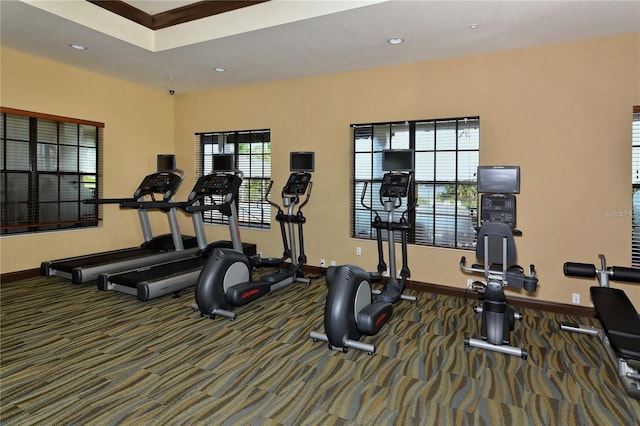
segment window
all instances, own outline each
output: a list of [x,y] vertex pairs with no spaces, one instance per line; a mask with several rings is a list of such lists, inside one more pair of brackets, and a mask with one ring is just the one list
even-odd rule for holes
[[[265,201],[266,193],[269,187],[271,174],[271,151],[270,130],[252,130],[248,131],[210,132],[196,134],[198,152],[197,156],[199,174],[207,174],[212,172],[213,154],[234,154],[235,167],[243,173],[243,181],[237,198],[238,218],[241,226],[265,229],[270,229],[271,209],[270,204]],[[220,224],[226,223],[226,218],[219,211],[204,211],[204,222]]]
[[0,171],[1,235],[38,232],[73,228],[98,226],[100,206],[83,204],[82,199],[97,198],[99,191],[100,154],[103,124],[6,108],[2,108],[0,116]]
[[383,173],[381,169],[382,151],[386,149],[413,149],[415,157],[415,169],[413,186],[410,191],[410,199],[417,200],[418,207],[407,216],[412,226],[408,241],[415,244],[455,248],[473,247],[475,243],[475,226],[477,219],[476,172],[479,160],[479,117],[352,125],[353,147],[352,224],[352,237],[371,239],[376,237],[370,226],[374,215],[359,203],[365,181],[370,183],[364,203],[383,213],[378,194]]
[[634,109],[632,125],[632,202],[632,255],[631,264],[636,267],[640,267],[640,106],[636,106]]

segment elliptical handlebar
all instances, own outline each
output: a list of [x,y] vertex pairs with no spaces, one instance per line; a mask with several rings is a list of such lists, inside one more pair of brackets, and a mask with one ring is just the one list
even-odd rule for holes
[[[369,182],[365,181],[361,194],[360,199],[361,205],[368,210],[373,212],[378,218],[380,213],[371,206],[366,205],[364,201]],[[396,200],[392,210],[397,210],[403,205],[402,201],[403,195],[395,192],[394,191],[393,195],[386,195],[387,198]],[[406,221],[406,215],[410,212],[415,210],[418,205],[416,198],[412,204],[408,204],[406,209],[401,213],[401,221]],[[385,206],[385,200],[383,200],[383,196],[380,192],[379,197],[381,205]],[[409,174],[409,179],[411,179],[412,174]]]
[[309,201],[313,185],[313,182],[310,181],[308,185],[308,189],[306,193],[306,198],[298,208],[298,209],[297,213],[300,214],[302,209],[308,202]]
[[367,206],[364,202],[365,197],[367,189],[369,182],[365,180],[364,185],[361,194],[360,201],[362,206],[366,208],[368,210],[374,212],[378,217],[378,212],[371,206]]
[[271,192],[272,187],[275,181],[271,180],[270,181],[269,185],[265,194],[264,200],[279,211],[281,212],[282,211],[282,207],[268,198]]
[[406,217],[407,213],[414,211],[418,205],[418,202],[417,197],[412,204],[413,205],[409,205],[406,210],[402,213],[400,221],[406,221]]
[[360,201],[361,201],[361,205],[367,209],[372,211],[376,211],[373,208],[366,205],[365,206],[364,200],[369,181],[365,181],[364,184],[361,194]]
[[369,181],[365,181],[364,184],[360,199],[361,203],[361,205],[367,209],[375,214],[376,220],[380,220],[380,216],[378,211],[373,208],[373,206],[367,206],[364,202],[365,196]]

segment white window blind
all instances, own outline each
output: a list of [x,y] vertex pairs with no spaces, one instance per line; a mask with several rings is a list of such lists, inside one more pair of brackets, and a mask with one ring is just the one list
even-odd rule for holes
[[383,174],[381,166],[383,149],[413,149],[415,157],[414,181],[409,195],[418,201],[418,207],[410,213],[408,218],[412,227],[408,237],[410,243],[443,247],[472,248],[475,242],[475,226],[477,222],[476,172],[479,160],[479,117],[460,118],[352,125],[353,151],[352,224],[352,237],[375,239],[375,231],[370,227],[374,214],[361,206],[360,198],[364,184],[368,182],[365,203],[379,212],[383,211],[378,195]]
[[[255,228],[269,229],[271,220],[271,207],[265,200],[266,192],[270,183],[271,173],[271,150],[270,129],[256,130],[196,133],[196,145],[199,176],[213,172],[213,154],[234,154],[235,168],[243,173],[243,180],[237,199],[238,219],[241,226]],[[206,223],[212,223],[223,224],[227,223],[227,218],[218,211],[205,211],[203,216]],[[280,193],[276,190],[276,195]]]
[[631,178],[632,184],[632,258],[631,260],[632,266],[640,267],[640,107],[635,107],[634,110],[632,125],[632,174]]

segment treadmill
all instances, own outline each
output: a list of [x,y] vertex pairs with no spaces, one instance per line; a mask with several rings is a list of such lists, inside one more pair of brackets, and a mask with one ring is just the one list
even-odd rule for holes
[[[50,261],[41,262],[40,272],[42,276],[49,276],[54,275],[69,279],[75,284],[85,283],[89,281],[96,280],[101,273],[121,271],[143,266],[191,256],[198,250],[196,237],[183,237],[179,231],[176,208],[169,208],[164,210],[168,218],[171,233],[153,237],[147,209],[137,209],[145,241],[138,247],[132,247]],[[82,200],[86,204],[120,204],[132,201],[141,202],[148,197],[155,199],[155,195],[160,195],[164,201],[172,201],[175,194],[184,178],[184,171],[177,169],[172,170],[160,170],[145,177],[136,190],[132,198],[92,199]]]
[[[187,201],[182,203],[152,202],[137,203],[141,209],[177,207],[191,214],[200,251],[189,258],[161,263],[147,267],[116,273],[103,273],[97,279],[97,288],[104,291],[113,290],[136,296],[138,300],[145,301],[171,293],[178,298],[181,291],[196,284],[201,270],[208,260],[209,255],[217,248],[231,248],[244,252],[248,257],[256,255],[256,244],[241,243],[236,204],[237,192],[243,180],[238,173],[213,172],[198,179]],[[218,241],[207,245],[202,216],[203,210],[218,210],[228,218],[231,241]],[[212,204],[204,204],[205,197],[211,197]],[[125,202],[122,206],[131,206],[131,202]]]

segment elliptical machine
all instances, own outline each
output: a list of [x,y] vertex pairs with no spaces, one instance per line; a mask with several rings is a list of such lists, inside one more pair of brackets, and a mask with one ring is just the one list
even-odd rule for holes
[[[356,265],[344,265],[328,268],[326,277],[329,288],[325,304],[324,319],[325,333],[311,331],[310,339],[327,342],[329,349],[345,352],[350,348],[366,351],[369,355],[373,355],[376,349],[374,345],[358,341],[364,335],[375,336],[391,317],[393,310],[393,304],[402,299],[414,303],[418,298],[402,294],[407,280],[411,273],[407,265],[407,235],[411,228],[406,215],[416,207],[416,203],[409,205],[402,213],[398,222],[394,221],[394,213],[402,207],[402,198],[407,198],[413,174],[413,156],[410,150],[389,150],[383,152],[383,170],[388,172],[384,174],[379,194],[380,200],[387,215],[387,220],[383,221],[378,212],[371,206],[367,206],[364,201],[368,185],[365,183],[361,196],[361,205],[376,215],[371,226],[376,229],[378,256],[377,272],[368,272]],[[389,277],[385,280],[382,291],[372,289],[371,283],[381,281],[383,272],[387,271],[383,249],[382,230],[386,230],[389,254]],[[399,280],[394,276],[396,271],[395,252],[395,232],[401,232],[402,266]]]
[[[212,319],[219,315],[234,320],[237,314],[232,309],[249,303],[265,295],[298,282],[309,284],[311,279],[303,277],[300,267],[307,262],[304,250],[303,225],[306,221],[302,210],[309,200],[312,188],[311,173],[313,169],[313,153],[291,153],[291,173],[281,193],[286,214],[282,207],[268,199],[273,182],[269,186],[265,199],[277,210],[276,219],[280,224],[284,248],[284,254],[282,258],[255,260],[236,250],[221,248],[216,249],[199,275],[196,287],[196,304],[193,309],[199,311],[202,317],[207,316]],[[255,265],[277,265],[288,258],[292,261],[290,265],[271,274],[263,276],[259,281],[252,281],[252,270]],[[296,154],[303,155],[307,164],[299,165]],[[296,228],[297,224],[300,254],[296,253]],[[306,195],[305,200],[301,203],[301,197]],[[285,223],[288,229],[288,243]]]

